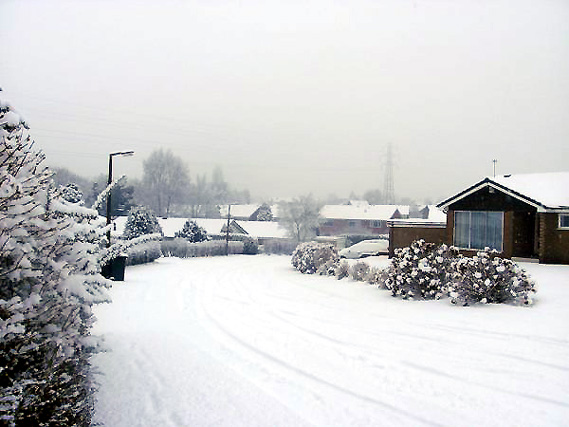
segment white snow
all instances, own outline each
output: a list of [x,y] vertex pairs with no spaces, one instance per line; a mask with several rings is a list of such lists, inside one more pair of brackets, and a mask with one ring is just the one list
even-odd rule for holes
[[393,425],[504,426],[567,425],[569,416],[569,266],[524,265],[537,281],[539,289],[533,308],[492,305],[461,308],[444,301],[412,302],[392,298],[388,291],[354,281],[300,274],[291,268],[289,256],[234,256],[184,259],[164,258],[152,264],[127,268],[125,283],[115,283],[111,292],[113,304],[97,306],[95,332],[104,336],[110,351],[94,356],[94,366],[102,372],[95,417],[107,426],[344,426]]
[[569,207],[569,172],[554,172],[550,173],[517,174],[500,176],[490,179],[504,186],[536,201],[550,208],[558,208]]

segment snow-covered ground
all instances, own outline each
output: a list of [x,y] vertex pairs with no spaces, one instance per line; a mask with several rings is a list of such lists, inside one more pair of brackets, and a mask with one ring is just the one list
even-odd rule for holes
[[372,425],[525,426],[569,424],[569,267],[523,264],[538,282],[537,302],[532,308],[492,305],[458,308],[445,301],[411,302],[392,298],[389,292],[346,279],[340,281],[326,277],[302,275],[291,268],[289,256],[234,256],[213,258],[161,259],[150,265],[128,267],[125,283],[115,283],[111,292],[114,303],[97,307],[96,333],[104,335],[110,351],[96,356],[93,363],[101,373],[95,419],[109,426],[367,426]]

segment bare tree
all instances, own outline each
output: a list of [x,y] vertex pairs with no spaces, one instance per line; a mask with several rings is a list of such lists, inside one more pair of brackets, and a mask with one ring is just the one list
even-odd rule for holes
[[292,238],[299,242],[308,240],[315,236],[319,225],[321,204],[310,195],[296,198],[289,202],[281,202],[279,206],[279,221],[282,226],[286,228]]
[[190,180],[187,166],[181,158],[173,154],[171,150],[158,149],[152,152],[148,158],[143,162],[143,177],[142,182],[144,190],[147,194],[147,203],[154,211],[159,216],[168,216],[173,205],[183,203],[190,186]]

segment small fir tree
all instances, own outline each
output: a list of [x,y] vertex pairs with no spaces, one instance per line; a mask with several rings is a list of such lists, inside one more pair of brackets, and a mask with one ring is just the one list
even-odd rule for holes
[[208,240],[208,238],[206,230],[198,225],[195,220],[187,220],[184,224],[183,229],[175,234],[175,237],[183,238],[188,240],[188,241],[193,243],[200,242]]
[[143,205],[138,207],[135,207],[130,210],[126,223],[123,236],[126,239],[133,239],[146,234],[155,234],[157,233],[162,234],[162,230],[154,213]]

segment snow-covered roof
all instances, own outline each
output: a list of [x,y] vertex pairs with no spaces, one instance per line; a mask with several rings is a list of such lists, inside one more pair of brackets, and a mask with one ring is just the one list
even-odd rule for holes
[[495,188],[529,204],[543,210],[556,209],[569,209],[569,172],[555,172],[553,173],[542,173],[526,174],[506,175],[495,177],[488,177],[454,196],[436,205],[443,209],[463,198],[466,197],[484,187],[490,186]]
[[280,226],[277,222],[271,221],[236,221],[250,236],[258,238],[285,238],[288,236],[286,230]]
[[397,209],[401,215],[406,216],[409,214],[409,206],[401,205],[380,205],[356,204],[354,205],[326,205],[322,207],[320,213],[323,218],[332,219],[349,219],[372,220],[390,220]]

